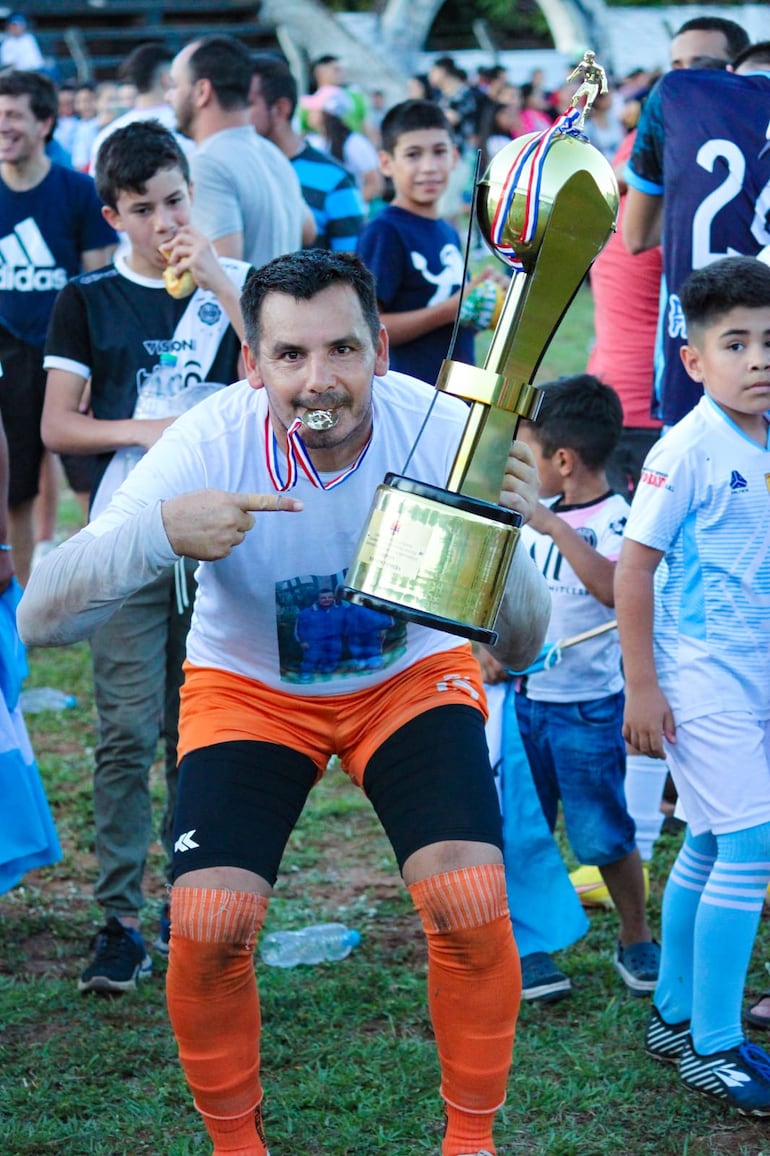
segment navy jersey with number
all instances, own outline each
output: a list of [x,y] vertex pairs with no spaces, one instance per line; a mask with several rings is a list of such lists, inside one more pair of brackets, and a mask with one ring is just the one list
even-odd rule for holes
[[663,225],[663,278],[656,364],[657,415],[668,425],[675,424],[693,408],[702,394],[701,386],[690,379],[682,366],[679,351],[686,338],[678,291],[690,272],[730,255],[757,255],[770,241],[770,74],[759,73],[741,76],[723,71],[675,70],[663,77],[646,104],[627,174],[629,184],[643,192],[665,195]]

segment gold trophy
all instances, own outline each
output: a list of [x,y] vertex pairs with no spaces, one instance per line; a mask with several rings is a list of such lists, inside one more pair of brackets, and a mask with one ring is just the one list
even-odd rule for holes
[[614,230],[619,197],[617,183],[610,164],[581,133],[583,109],[573,106],[548,130],[515,139],[495,156],[477,187],[477,220],[490,249],[515,269],[482,369],[446,359],[435,387],[470,401],[467,423],[445,489],[391,473],[376,490],[368,521],[340,594],[348,601],[491,645],[498,639],[494,628],[522,518],[498,504],[505,466],[520,417],[535,419],[541,392],[531,383],[551,339],[593,261]]

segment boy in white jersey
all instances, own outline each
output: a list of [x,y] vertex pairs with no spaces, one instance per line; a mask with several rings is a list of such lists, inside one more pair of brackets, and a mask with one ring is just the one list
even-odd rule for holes
[[693,272],[680,292],[688,333],[681,359],[691,377],[703,385],[705,396],[650,452],[635,496],[616,576],[616,603],[626,675],[625,737],[647,754],[668,760],[688,822],[685,841],[674,866],[664,895],[661,969],[645,1043],[652,1057],[677,1063],[683,1084],[751,1115],[770,1116],[770,1056],[744,1039],[740,1011],[747,969],[770,874],[770,514],[770,454],[767,412],[770,405],[770,269],[755,258],[730,257]]
[[[644,875],[625,795],[626,753],[622,737],[623,684],[617,635],[604,633],[566,652],[559,666],[521,678],[516,690],[516,711],[520,732],[545,818],[553,832],[560,802],[570,843],[580,863],[597,865],[619,913],[620,924],[614,966],[633,995],[648,995],[656,984],[660,950],[653,938],[646,918]],[[537,423],[522,423],[520,437],[531,446],[537,464],[542,502],[522,534],[522,542],[544,576],[551,594],[551,616],[546,641],[551,643],[613,621],[613,577],[629,507],[623,496],[611,492],[604,469],[622,431],[622,406],[616,393],[591,375],[584,374],[547,385]],[[552,998],[569,993],[570,984],[544,951],[522,956],[524,998]],[[548,894],[540,895],[541,904],[547,909]]]

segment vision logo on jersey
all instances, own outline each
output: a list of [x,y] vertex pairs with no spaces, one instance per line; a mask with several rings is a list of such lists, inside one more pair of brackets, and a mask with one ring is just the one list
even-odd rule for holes
[[731,491],[736,492],[736,491],[745,490],[748,488],[746,479],[736,470],[732,470],[729,484]]
[[29,217],[15,226],[12,232],[0,240],[0,289],[7,291],[31,292],[58,291],[66,285],[68,279],[65,268],[56,266],[56,259],[47,245],[34,219]]
[[667,480],[667,474],[656,471],[644,469],[641,474],[640,483],[652,486],[656,488],[660,488],[664,486]]

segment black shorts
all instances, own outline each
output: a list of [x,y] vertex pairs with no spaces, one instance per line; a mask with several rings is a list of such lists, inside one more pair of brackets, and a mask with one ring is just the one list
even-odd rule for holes
[[8,443],[9,455],[9,506],[14,507],[34,499],[38,492],[40,467],[44,450],[40,429],[47,374],[43,369],[43,348],[24,343],[0,326],[0,364],[2,371],[0,378],[0,411]]
[[[182,758],[174,824],[174,879],[189,871],[219,866],[239,867],[254,872],[274,885],[284,849],[317,775],[317,767],[309,757],[277,744],[242,740],[196,749]],[[400,869],[411,854],[429,844],[456,839],[492,844],[502,850],[502,821],[487,749],[483,715],[476,708],[453,704],[429,710],[413,719],[389,737],[368,762],[363,785],[390,840]]]
[[61,454],[60,458],[66,480],[73,493],[77,494],[84,493],[90,495],[91,493],[96,472],[97,456],[90,454]]

